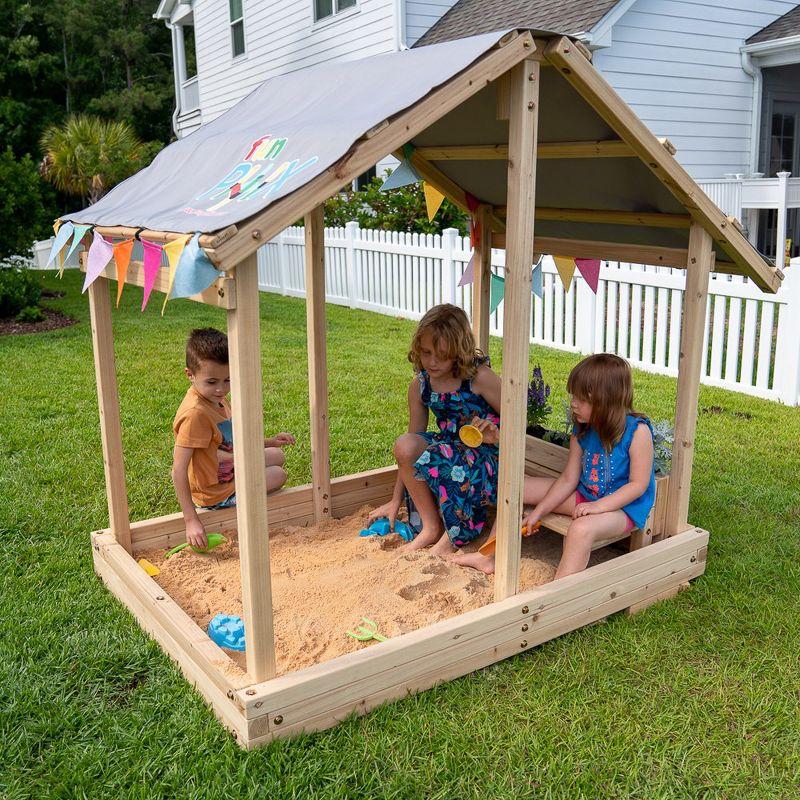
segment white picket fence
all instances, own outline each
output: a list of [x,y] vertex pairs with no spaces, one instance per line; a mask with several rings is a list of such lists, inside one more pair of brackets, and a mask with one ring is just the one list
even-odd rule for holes
[[[685,271],[676,269],[604,261],[596,296],[577,272],[568,293],[564,291],[551,258],[545,258],[543,269],[543,299],[533,296],[531,343],[582,353],[613,352],[628,359],[633,366],[661,374],[677,376]],[[455,303],[471,314],[471,286],[457,286],[471,255],[469,241],[450,228],[440,236],[359,229],[357,222],[325,230],[326,288],[328,302],[416,320],[430,307],[441,302]],[[714,273],[710,285],[702,374],[702,382],[794,405],[800,404],[800,267],[789,268],[782,289],[775,295],[765,294],[745,278]],[[291,226],[258,252],[260,289],[300,297],[305,296],[303,228]],[[503,303],[491,316],[491,334],[502,335]],[[493,272],[503,275],[505,250],[493,250]]]

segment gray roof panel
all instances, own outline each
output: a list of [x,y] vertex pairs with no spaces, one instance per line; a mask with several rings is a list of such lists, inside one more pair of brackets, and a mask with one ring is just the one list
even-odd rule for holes
[[748,44],[753,44],[761,42],[777,40],[800,34],[800,4],[793,9],[766,26],[749,38],[746,42]]

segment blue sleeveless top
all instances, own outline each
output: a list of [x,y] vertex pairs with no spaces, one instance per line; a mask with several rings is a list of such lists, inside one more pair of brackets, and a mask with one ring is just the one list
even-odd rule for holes
[[[591,427],[577,439],[582,449],[581,472],[578,489],[587,499],[596,500],[613,493],[630,481],[630,460],[629,449],[635,432],[640,424],[645,424],[653,433],[649,419],[634,416],[629,414],[626,419],[626,427],[621,439],[610,452],[606,451],[596,431]],[[638,528],[643,528],[655,501],[655,466],[651,470],[650,482],[645,492],[638,498],[622,508]],[[578,437],[577,425],[572,432]]]

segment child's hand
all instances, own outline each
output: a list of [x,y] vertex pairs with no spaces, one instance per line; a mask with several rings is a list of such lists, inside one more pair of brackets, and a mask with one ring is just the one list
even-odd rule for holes
[[588,502],[584,502],[577,504],[572,514],[573,520],[583,516],[604,513],[605,509],[600,505],[599,501],[590,501]]
[[265,441],[265,446],[270,447],[278,447],[282,448],[288,446],[295,445],[296,441],[294,436],[292,434],[285,432],[281,432],[270,438]]
[[523,526],[526,527],[529,532],[534,532],[540,520],[541,516],[538,512],[538,507],[534,507],[524,518],[523,522]]
[[203,525],[199,519],[188,521],[186,529],[186,537],[189,544],[199,548],[206,548],[208,544],[207,537]]
[[489,420],[484,418],[474,417],[470,424],[480,430],[483,437],[483,444],[487,444],[494,445],[499,443],[499,428]]
[[394,526],[400,507],[400,503],[393,500],[390,501],[372,511],[368,516],[367,526],[369,525],[375,520],[384,517],[388,518],[390,525],[390,530],[394,531]]

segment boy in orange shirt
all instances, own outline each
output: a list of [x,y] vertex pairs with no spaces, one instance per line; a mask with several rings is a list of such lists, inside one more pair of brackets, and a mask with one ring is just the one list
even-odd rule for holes
[[[185,519],[187,542],[198,547],[207,547],[207,538],[196,508],[226,508],[236,505],[235,492],[231,411],[227,398],[230,388],[230,372],[228,364],[228,342],[225,334],[213,328],[192,330],[187,342],[185,372],[191,384],[176,414],[173,424],[175,443],[173,457],[172,480]],[[285,456],[282,447],[295,444],[295,438],[290,433],[280,433],[264,441],[267,492],[273,491],[284,485],[287,475],[283,467]]]

